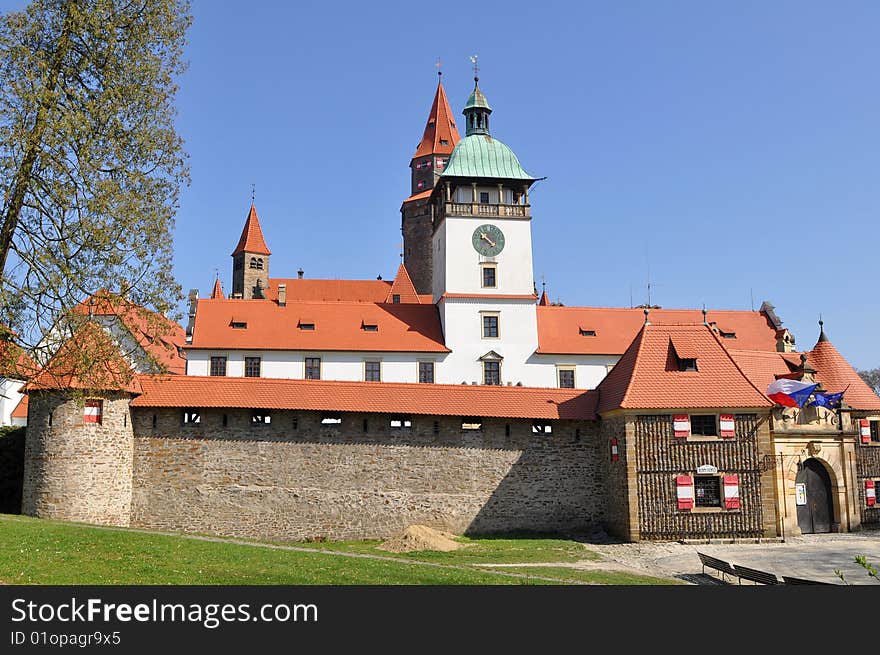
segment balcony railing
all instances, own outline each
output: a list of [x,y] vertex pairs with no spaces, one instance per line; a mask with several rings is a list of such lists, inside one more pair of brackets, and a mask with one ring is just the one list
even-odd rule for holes
[[497,217],[530,218],[530,205],[489,204],[483,203],[470,203],[448,202],[445,205],[445,215],[450,216],[490,216]]

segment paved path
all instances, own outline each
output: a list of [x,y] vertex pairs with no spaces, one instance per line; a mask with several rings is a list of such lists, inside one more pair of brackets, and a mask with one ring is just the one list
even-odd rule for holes
[[786,575],[833,583],[843,584],[834,572],[835,568],[841,570],[849,584],[879,584],[869,577],[866,571],[854,562],[855,555],[865,555],[869,562],[880,568],[880,531],[849,534],[808,535],[790,538],[784,543],[687,545],[674,543],[606,544],[587,544],[587,547],[621,563],[641,568],[656,575],[670,575],[689,581],[706,584],[713,583],[701,575],[702,568],[697,550],[729,562],[774,573],[778,576]]

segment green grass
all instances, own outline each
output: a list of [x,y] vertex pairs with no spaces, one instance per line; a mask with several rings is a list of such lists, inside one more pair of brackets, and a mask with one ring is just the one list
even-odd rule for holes
[[533,536],[518,538],[512,536],[473,539],[464,537],[455,539],[466,546],[458,550],[449,552],[431,551],[419,551],[408,553],[389,553],[378,548],[382,541],[374,540],[336,542],[317,542],[297,544],[318,549],[396,557],[434,563],[457,565],[496,563],[575,562],[581,560],[599,560],[600,556],[577,542],[556,538],[537,538]]
[[672,585],[685,584],[677,580],[660,578],[621,571],[605,570],[591,570],[575,569],[567,567],[530,567],[504,567],[504,571],[556,579],[563,582],[574,581],[605,585]]
[[[574,581],[604,584],[670,584],[675,582],[631,573],[599,570],[576,570],[559,566],[507,567],[497,572],[479,568],[482,564],[559,563],[601,559],[579,543],[556,538],[514,537],[474,539],[460,538],[467,547],[447,553],[427,551],[397,554],[378,550],[379,541],[326,542],[289,544],[298,547],[337,551],[341,554],[287,550],[261,546],[204,540],[146,532],[96,528],[86,525],[0,515],[0,584],[107,584],[308,585],[312,584],[389,585],[444,585],[553,584],[533,576],[555,579],[561,584]],[[350,557],[342,553],[357,553],[371,557]],[[399,558],[405,561],[378,558]],[[527,577],[503,574],[523,574]]]
[[524,584],[525,579],[473,570],[463,570],[360,558],[277,550],[262,547],[212,542],[146,533],[106,530],[79,525],[33,519],[0,517],[0,581],[10,584],[373,584],[482,584]]

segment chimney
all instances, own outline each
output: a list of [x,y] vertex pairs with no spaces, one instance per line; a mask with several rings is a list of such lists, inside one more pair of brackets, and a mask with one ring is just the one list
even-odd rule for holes
[[191,289],[188,294],[189,304],[188,321],[186,331],[186,340],[191,343],[192,339],[198,301],[198,289]]
[[301,268],[297,270],[298,279],[303,279],[304,275],[304,270]]
[[281,308],[286,306],[286,284],[282,284],[278,284],[278,295],[277,293],[278,304]]

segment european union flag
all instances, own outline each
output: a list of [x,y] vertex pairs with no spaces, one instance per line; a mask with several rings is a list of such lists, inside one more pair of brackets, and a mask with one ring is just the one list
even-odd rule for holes
[[814,393],[814,399],[808,404],[811,406],[824,407],[830,410],[839,408],[844,392],[832,393],[820,393]]

